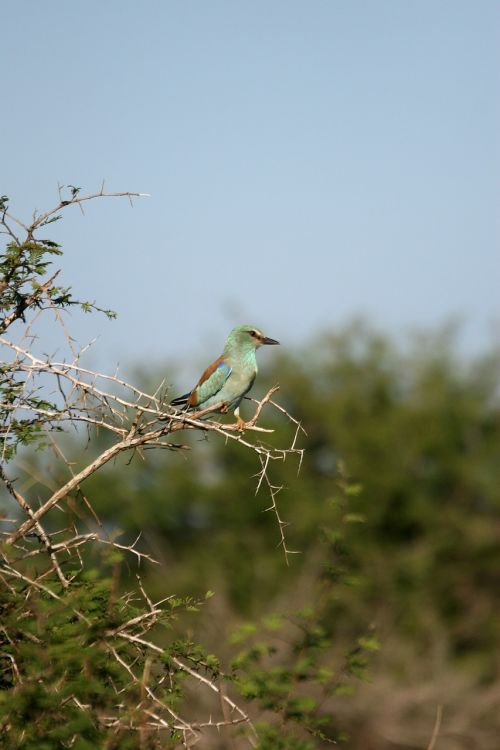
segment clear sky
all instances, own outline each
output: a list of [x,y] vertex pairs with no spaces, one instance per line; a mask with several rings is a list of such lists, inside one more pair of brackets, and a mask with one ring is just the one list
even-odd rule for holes
[[498,205],[500,181],[500,4],[495,0],[371,0],[204,0],[98,1],[20,0],[3,4],[0,34],[2,86],[0,193],[11,195],[11,210],[22,218],[56,203],[58,182],[96,191],[104,178],[108,189],[150,192],[131,209],[125,201],[89,205],[84,218],[74,207],[50,234],[65,245],[64,280],[81,296],[115,309],[120,317],[113,324],[94,316],[73,316],[68,325],[82,345],[99,335],[93,356],[108,368],[118,361],[200,360],[218,352],[228,331],[235,323],[250,322],[291,346],[362,313],[387,330],[401,334],[413,326],[435,325],[455,314],[464,318],[467,346],[483,345],[500,321],[500,263]]

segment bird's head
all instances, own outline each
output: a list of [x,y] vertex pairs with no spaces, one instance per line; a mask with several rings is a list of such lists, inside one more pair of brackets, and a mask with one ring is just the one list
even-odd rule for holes
[[268,337],[263,334],[261,330],[254,326],[246,325],[241,325],[232,330],[227,340],[226,345],[235,346],[245,348],[257,348],[263,345],[278,345],[279,341]]

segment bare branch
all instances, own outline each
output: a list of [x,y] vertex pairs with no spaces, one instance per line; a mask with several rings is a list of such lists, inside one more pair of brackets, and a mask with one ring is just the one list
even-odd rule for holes
[[[220,688],[212,681],[187,665],[179,658],[175,656],[170,656],[171,660],[181,671],[185,672],[214,692],[220,695]],[[154,643],[128,633],[110,631],[109,636],[117,636],[150,649],[159,654],[163,654],[165,651]],[[232,712],[236,712],[239,716],[241,721],[243,721],[250,726],[256,739],[258,737],[250,718],[243,709],[239,706],[226,695],[222,695],[221,699],[225,702]]]
[[[38,535],[48,553],[59,578],[64,588],[69,587],[69,582],[64,575],[61,569],[53,547],[49,537],[39,522],[33,521]],[[23,510],[27,513],[30,518],[33,518],[33,512],[25,499],[14,487],[12,482],[6,477],[2,467],[0,465],[0,477],[4,482],[9,492]]]
[[[71,477],[61,486],[8,537],[9,544],[18,541],[48,512],[62,500],[80,487],[83,481],[120,454],[143,448],[160,448],[172,450],[187,449],[184,445],[171,441],[170,436],[180,431],[193,429],[208,433],[216,433],[226,440],[231,440],[256,454],[262,463],[257,490],[264,484],[268,489],[271,499],[271,506],[277,519],[286,560],[292,552],[284,542],[286,524],[277,511],[276,497],[280,488],[274,487],[268,477],[268,468],[271,461],[282,460],[295,453],[302,462],[303,450],[297,447],[297,438],[303,427],[286,410],[272,399],[279,386],[273,386],[260,401],[254,400],[256,407],[253,417],[245,423],[243,432],[239,424],[229,424],[219,421],[217,412],[223,403],[193,412],[175,410],[159,398],[160,386],[153,395],[144,392],[115,375],[102,374],[81,366],[77,357],[70,363],[42,360],[26,349],[0,336],[0,343],[10,349],[15,357],[14,370],[27,375],[26,385],[41,375],[52,377],[56,382],[61,402],[50,409],[44,406],[34,405],[29,389],[13,406],[5,405],[5,409],[22,410],[46,420],[48,426],[67,423],[73,425],[84,424],[107,431],[115,441],[78,472],[71,471]],[[250,439],[246,433],[273,431],[257,424],[266,404],[275,408],[296,426],[292,444],[285,448],[276,448]]]
[[[124,197],[128,198],[132,206],[132,198],[137,197],[150,197],[148,193],[126,192],[105,193],[103,189],[104,183],[100,192],[82,196],[78,194],[73,195],[69,200],[60,200],[58,205],[42,214],[34,217],[33,222],[29,228],[16,220],[13,220],[27,230],[31,234],[50,218],[65,208],[70,205],[78,205],[99,198],[105,198]],[[7,216],[12,219],[14,218],[7,213]]]

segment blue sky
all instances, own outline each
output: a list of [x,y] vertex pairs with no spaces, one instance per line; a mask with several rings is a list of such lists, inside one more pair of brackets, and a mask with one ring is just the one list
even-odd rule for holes
[[[413,327],[434,326],[457,314],[465,321],[464,340],[471,350],[485,345],[500,325],[499,291],[500,267],[498,207],[500,164],[500,5],[496,2],[355,0],[248,2],[237,0],[68,3],[56,0],[45,3],[23,0],[3,6],[1,37],[2,92],[0,192],[10,195],[12,211],[22,218],[56,203],[58,181],[94,192],[105,178],[107,189],[150,192],[131,209],[126,202],[110,201],[87,206],[85,218],[73,207],[50,234],[65,246],[63,279],[80,295],[117,310],[118,320],[112,323],[95,316],[72,316],[67,325],[81,345],[98,336],[92,356],[101,367],[112,368],[116,362],[197,362],[218,352],[228,331],[235,323],[250,322],[292,347],[361,313],[388,331],[401,335]],[[50,348],[52,328],[44,330]]]

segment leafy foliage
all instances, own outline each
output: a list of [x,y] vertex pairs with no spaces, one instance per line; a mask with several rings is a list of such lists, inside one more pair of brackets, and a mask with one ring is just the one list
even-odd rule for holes
[[[114,554],[111,560],[108,554],[98,568],[87,568],[68,591],[54,585],[33,589],[28,580],[14,575],[9,577],[9,586],[0,590],[2,619],[0,635],[0,734],[5,738],[3,747],[54,750],[68,746],[85,748],[106,746],[123,748],[134,747],[139,729],[143,736],[159,734],[157,730],[148,729],[148,710],[159,710],[139,690],[141,674],[146,662],[154,677],[157,700],[174,707],[181,697],[184,674],[171,659],[181,655],[191,662],[202,659],[200,647],[194,652],[191,644],[176,640],[151,658],[128,637],[141,637],[142,629],[136,626],[145,620],[143,603],[132,594],[118,596],[115,577],[104,572],[116,570],[119,563]],[[198,604],[190,599],[171,598],[154,614],[155,626],[168,635],[173,623],[182,611],[193,610]],[[180,731],[173,726],[166,733],[168,737],[156,741],[155,747],[176,746]],[[135,672],[138,680],[130,680]]]

